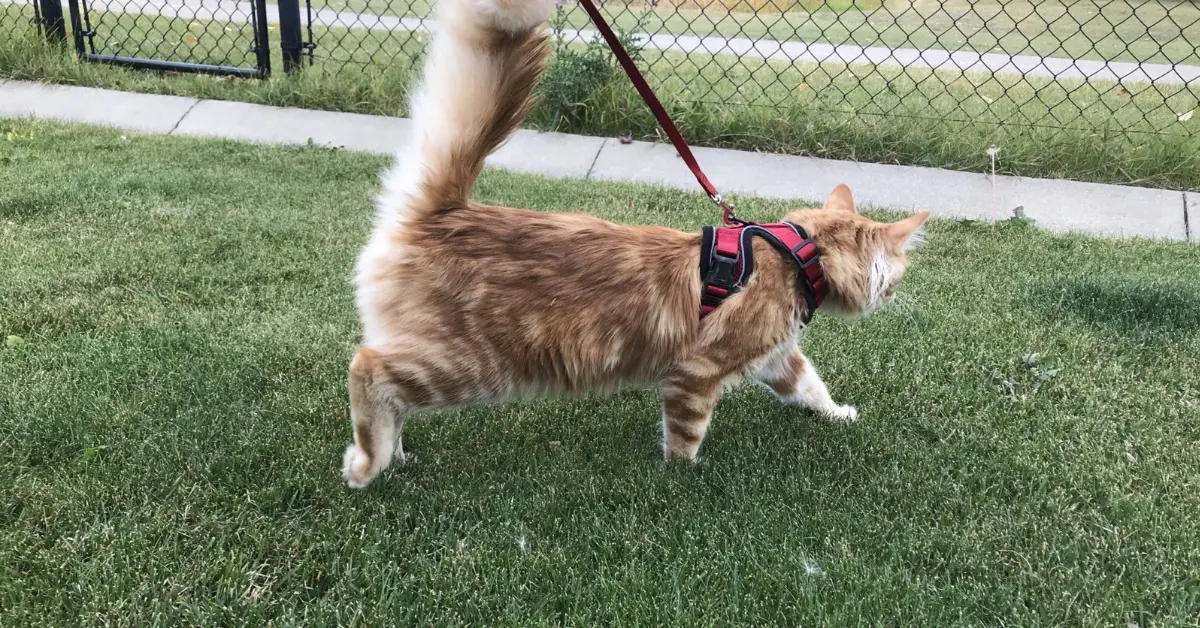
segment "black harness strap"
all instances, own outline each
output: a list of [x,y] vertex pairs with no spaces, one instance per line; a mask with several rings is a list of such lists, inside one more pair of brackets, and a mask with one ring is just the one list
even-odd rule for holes
[[701,305],[701,318],[709,314],[728,298],[742,289],[750,279],[754,269],[752,238],[761,237],[799,266],[798,286],[807,306],[802,321],[806,326],[826,295],[827,287],[820,263],[820,254],[815,244],[801,227],[792,223],[776,223],[764,225],[750,224],[723,228],[703,227],[700,272],[702,282]]

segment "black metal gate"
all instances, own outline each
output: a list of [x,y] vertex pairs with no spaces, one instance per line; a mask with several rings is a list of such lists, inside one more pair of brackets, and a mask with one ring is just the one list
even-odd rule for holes
[[266,78],[271,71],[267,0],[68,0],[74,45],[81,60],[167,71],[204,73]]

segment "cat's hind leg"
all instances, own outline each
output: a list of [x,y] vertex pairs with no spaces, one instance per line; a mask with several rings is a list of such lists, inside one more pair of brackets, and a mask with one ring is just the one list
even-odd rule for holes
[[421,404],[423,392],[419,382],[411,379],[406,381],[401,372],[389,368],[387,356],[366,347],[359,347],[350,365],[348,383],[354,442],[348,446],[343,459],[343,476],[351,488],[362,488],[389,465],[395,454],[403,458],[403,450],[400,442],[404,420],[407,413]]

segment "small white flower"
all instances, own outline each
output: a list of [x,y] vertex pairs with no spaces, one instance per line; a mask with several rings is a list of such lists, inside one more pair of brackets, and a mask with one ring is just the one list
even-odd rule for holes
[[825,575],[825,573],[821,567],[814,561],[805,559],[804,564],[805,575],[812,577],[820,577]]
[[526,537],[523,533],[517,537],[517,544],[518,548],[521,553],[525,553],[527,550],[527,541]]

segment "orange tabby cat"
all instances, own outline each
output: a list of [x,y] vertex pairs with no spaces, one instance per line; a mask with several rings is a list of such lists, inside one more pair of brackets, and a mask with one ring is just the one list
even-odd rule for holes
[[[723,387],[747,375],[769,386],[785,401],[849,423],[858,417],[855,407],[837,404],[796,343],[808,310],[797,283],[798,266],[758,237],[751,241],[757,264],[747,285],[701,321],[700,235],[666,228],[621,226],[585,215],[547,213],[480,205],[468,198],[485,160],[517,128],[530,108],[530,96],[549,54],[544,23],[555,0],[443,0],[423,79],[412,100],[415,138],[385,178],[374,230],[356,265],[356,302],[365,336],[349,368],[349,392],[354,438],[344,457],[344,476],[351,487],[363,487],[403,452],[399,438],[406,416],[415,411],[531,395],[613,390],[624,384],[662,384],[665,458],[695,458]],[[847,315],[863,314],[890,300],[907,267],[905,249],[929,213],[886,225],[856,214],[849,189],[839,185],[821,210],[794,211],[785,219],[801,226],[818,246],[828,288],[827,309]]]

